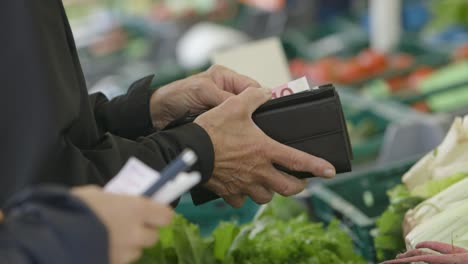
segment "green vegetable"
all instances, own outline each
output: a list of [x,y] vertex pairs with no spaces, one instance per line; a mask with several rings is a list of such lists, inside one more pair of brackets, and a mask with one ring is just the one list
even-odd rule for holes
[[222,223],[213,231],[212,235],[206,238],[202,238],[197,226],[190,223],[178,214],[171,225],[160,230],[160,242],[153,247],[145,251],[143,257],[136,263],[143,264],[259,264],[268,263],[295,264],[310,263],[325,264],[332,263],[355,264],[366,262],[354,253],[351,238],[339,226],[338,222],[334,221],[325,229],[322,224],[310,222],[305,214],[305,208],[299,203],[293,199],[276,196],[271,203],[261,209],[252,223],[239,227],[234,223]]
[[174,219],[171,225],[160,230],[160,242],[151,248],[146,250],[145,251],[142,258],[137,262],[140,264],[166,263],[175,264],[213,264],[217,263],[213,253],[213,238],[207,238],[205,239],[200,236],[199,227],[190,223],[180,215],[177,215]]
[[293,264],[310,263],[367,263],[354,253],[352,241],[348,234],[340,228],[338,222],[334,221],[325,229],[321,223],[311,223],[304,214],[288,221],[283,221],[270,218],[264,218],[244,228],[234,243],[231,252],[233,259],[232,263],[255,264],[285,264],[289,263]]
[[406,213],[406,219],[411,227],[415,227],[433,219],[435,215],[439,214],[450,208],[461,201],[466,201],[468,198],[468,192],[466,191],[468,188],[468,178],[464,178],[464,179],[452,185],[446,189],[431,198],[426,200],[414,208],[410,210]]
[[426,241],[434,241],[452,244],[452,245],[465,248],[468,247],[468,199],[465,199],[452,204],[445,210],[435,215],[430,219],[418,225],[406,236],[406,240],[412,249],[419,243]]
[[448,177],[444,178],[435,180],[432,180],[422,185],[418,186],[416,186],[411,192],[412,196],[417,196],[427,198],[431,197],[437,194],[446,189],[452,185],[467,177],[468,173],[458,173]]
[[261,207],[255,217],[255,221],[260,219],[269,217],[273,217],[279,220],[288,220],[300,215],[307,211],[304,205],[294,199],[284,197],[279,195],[275,195],[270,203]]
[[412,196],[408,189],[403,185],[398,185],[386,192],[390,201],[390,205],[378,219],[376,223],[377,229],[377,234],[374,240],[374,244],[378,260],[381,261],[394,258],[399,253],[405,251],[405,244],[403,236],[402,225],[406,211],[414,207],[425,199],[416,196]]
[[418,208],[426,198],[433,197],[458,182],[466,178],[467,174],[459,173],[452,176],[436,180],[432,180],[420,186],[415,187],[411,192],[403,185],[398,185],[387,192],[391,204],[378,219],[376,224],[377,228],[377,235],[374,240],[374,244],[377,252],[377,259],[381,261],[394,258],[399,253],[405,250],[405,244],[402,227],[406,212],[414,208]]

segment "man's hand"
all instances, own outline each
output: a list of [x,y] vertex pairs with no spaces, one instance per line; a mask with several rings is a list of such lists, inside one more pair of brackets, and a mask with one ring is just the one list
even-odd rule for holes
[[206,71],[196,75],[172,83],[160,88],[154,92],[150,100],[150,110],[153,126],[158,129],[162,129],[171,122],[182,117],[187,113],[196,113],[216,107],[230,97],[240,93],[248,87],[261,87],[257,82],[245,76],[236,73],[222,66],[215,65]]
[[158,239],[158,229],[163,226],[170,224],[172,219],[173,211],[169,208],[142,197],[122,195],[107,193],[96,187],[91,186],[73,188],[72,194],[78,197],[90,207],[106,227],[109,235],[109,255],[111,264],[121,264],[132,263],[140,258],[143,249],[152,246]]
[[214,172],[210,180],[206,183],[206,187],[225,199],[228,203],[235,207],[239,207],[243,204],[246,194],[259,204],[268,203],[272,198],[273,192],[286,196],[297,194],[305,188],[306,182],[276,169],[272,164],[277,164],[292,170],[310,172],[317,176],[328,177],[335,177],[335,169],[329,162],[281,144],[268,137],[253,121],[251,117],[253,112],[261,105],[272,98],[271,89],[261,88],[249,88],[237,96],[232,96],[219,106],[199,116],[195,122],[206,130],[213,143],[215,154]]

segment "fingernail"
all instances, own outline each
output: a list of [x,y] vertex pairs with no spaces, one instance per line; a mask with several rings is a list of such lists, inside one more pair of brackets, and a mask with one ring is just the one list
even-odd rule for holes
[[336,176],[336,171],[333,169],[328,168],[330,169],[325,169],[323,175],[328,178],[331,178]]

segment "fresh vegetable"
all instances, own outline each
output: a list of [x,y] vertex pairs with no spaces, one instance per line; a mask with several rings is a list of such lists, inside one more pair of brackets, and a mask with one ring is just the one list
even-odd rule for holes
[[411,67],[414,61],[414,57],[408,54],[401,53],[397,53],[393,55],[386,55],[374,50],[368,48],[361,51],[358,55],[347,58],[340,58],[332,56],[324,58],[311,62],[307,62],[301,59],[294,59],[289,62],[289,68],[293,77],[307,76],[313,81],[318,84],[331,82],[341,84],[352,84],[370,79],[375,77],[387,70],[392,69],[402,70]]
[[468,199],[468,178],[466,178],[467,174],[456,174],[455,177],[460,176],[466,176],[462,180],[452,185],[430,198],[426,200],[417,206],[413,209],[409,210],[406,214],[405,218],[405,222],[408,224],[408,228],[411,229],[415,226],[426,221],[430,219],[435,215],[443,211],[449,207],[452,203],[463,200]]
[[418,243],[426,241],[435,241],[447,243],[450,243],[456,246],[468,248],[468,199],[466,199],[452,204],[448,208],[432,217],[426,221],[418,225],[406,236],[405,240],[409,248],[414,248]]
[[214,256],[212,248],[215,241],[211,238],[207,238],[205,239],[201,237],[198,226],[190,223],[180,215],[176,215],[171,226],[161,229],[159,235],[160,241],[151,248],[146,250],[145,251],[142,257],[138,262],[140,264],[171,264],[175,263],[186,264],[213,264],[217,263]]
[[[409,170],[403,177],[404,185],[398,186],[388,192],[390,199],[390,205],[377,221],[377,231],[375,239],[375,246],[379,260],[391,259],[406,246],[413,248],[420,242],[433,240],[448,243],[464,247],[468,246],[468,197],[467,191],[468,183],[468,167],[466,163],[468,144],[467,140],[468,128],[468,115],[463,119],[457,117],[443,142],[433,151],[424,157]],[[405,243],[402,240],[406,232]]]
[[334,79],[333,71],[334,71],[336,66],[339,61],[335,58],[323,58],[312,64],[308,64],[306,67],[304,75],[308,76],[310,79],[318,84],[329,83],[327,82],[332,82]]
[[352,59],[345,61],[340,62],[342,63],[337,64],[335,71],[335,80],[342,84],[351,84],[355,82],[357,82],[364,79],[365,78],[367,74],[367,70],[356,60]]
[[464,118],[456,118],[450,130],[441,144],[433,151],[425,156],[418,162],[403,176],[402,180],[411,192],[418,186],[422,185],[431,180],[442,179],[460,173],[468,173],[468,115]]
[[403,53],[399,53],[392,56],[391,55],[390,61],[389,63],[391,68],[396,69],[406,69],[412,66],[415,60],[413,56],[408,54]]
[[377,220],[376,224],[377,230],[376,236],[374,239],[374,245],[376,250],[377,258],[380,261],[393,258],[397,254],[405,249],[405,244],[402,227],[404,218],[406,211],[412,208],[424,200],[422,197],[412,196],[408,189],[403,185],[398,185],[387,192],[390,202],[389,206]]
[[421,66],[412,73],[411,73],[407,79],[407,86],[410,88],[417,90],[420,85],[422,81],[432,74],[434,71],[431,67],[425,66]]
[[377,51],[370,49],[366,49],[362,51],[361,51],[356,58],[359,65],[361,67],[367,72],[373,74],[378,74],[385,70],[387,66],[387,57],[383,54]]
[[420,197],[427,198],[431,197],[437,194],[463,179],[467,177],[468,173],[457,173],[453,175],[445,178],[439,179],[435,179],[418,186],[417,186],[411,191],[411,195]]
[[366,263],[354,253],[351,238],[339,226],[338,222],[333,222],[325,229],[322,224],[310,222],[305,214],[305,208],[293,199],[276,196],[272,202],[260,210],[252,223],[240,227],[233,223],[221,223],[213,232],[211,236],[202,239],[197,226],[190,223],[180,215],[176,216],[171,226],[164,228],[160,230],[160,241],[150,249],[146,250],[138,264],[232,264],[243,263],[247,264],[278,263],[321,263],[325,264],[332,263]]
[[233,263],[256,264],[274,264],[295,263],[299,264],[314,263],[348,263],[350,264],[367,263],[354,253],[351,239],[339,226],[338,221],[332,221],[326,229],[321,223],[310,223],[306,216],[303,215],[289,221],[281,221],[271,218],[265,218],[246,227],[241,231],[241,235],[237,238],[231,250],[233,258]]

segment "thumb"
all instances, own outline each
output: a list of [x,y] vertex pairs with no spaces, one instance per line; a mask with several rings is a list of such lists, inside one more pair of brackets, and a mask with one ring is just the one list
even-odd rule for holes
[[238,95],[239,99],[245,104],[248,109],[249,113],[253,113],[257,108],[268,101],[272,98],[272,94],[271,89],[265,88],[258,88],[250,87],[248,88]]

